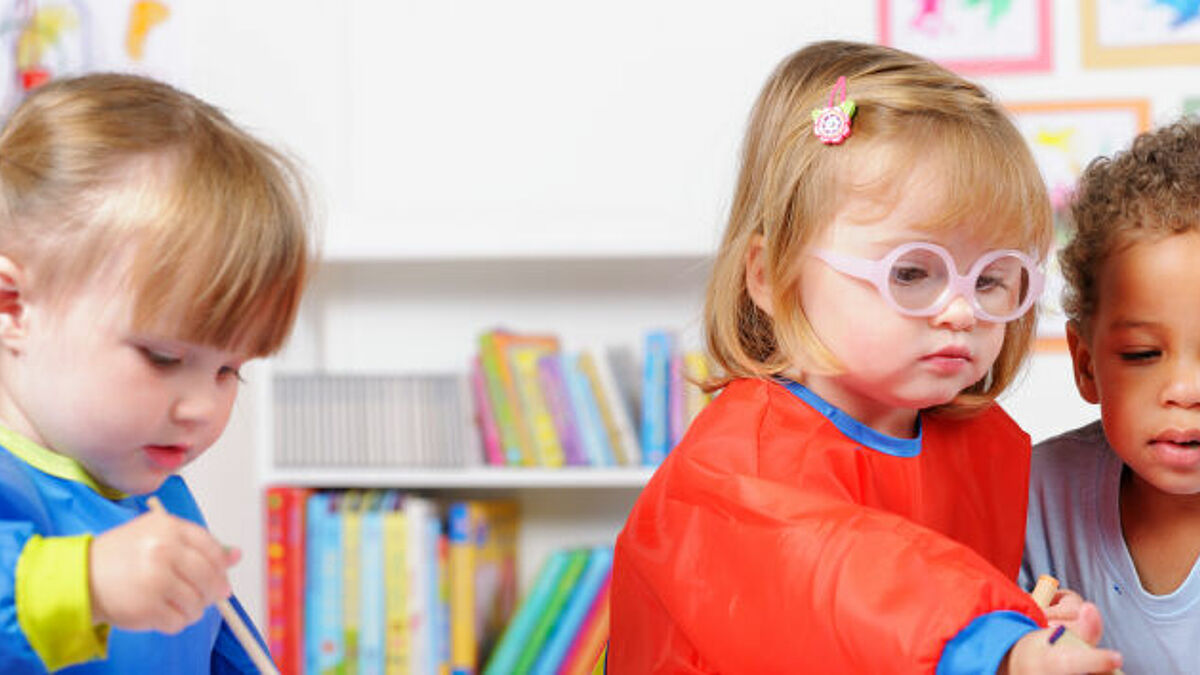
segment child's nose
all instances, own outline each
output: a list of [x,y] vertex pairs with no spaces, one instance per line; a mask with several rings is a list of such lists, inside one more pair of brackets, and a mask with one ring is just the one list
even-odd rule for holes
[[940,312],[932,317],[933,326],[945,326],[955,330],[968,330],[976,325],[976,316],[973,308],[966,298],[961,295],[956,295]]
[[178,396],[171,410],[172,419],[177,423],[186,426],[199,426],[210,420],[218,410],[220,395],[216,388],[192,388]]
[[1166,405],[1189,408],[1200,406],[1200,363],[1191,363],[1187,364],[1179,364],[1173,370],[1169,381],[1163,392],[1163,398]]

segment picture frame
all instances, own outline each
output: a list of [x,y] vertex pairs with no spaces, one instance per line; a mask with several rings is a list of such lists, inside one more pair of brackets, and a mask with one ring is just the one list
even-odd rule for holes
[[1019,102],[1005,104],[1014,122],[1025,138],[1045,180],[1055,214],[1055,237],[1046,265],[1047,280],[1039,309],[1038,347],[1042,349],[1065,350],[1065,316],[1061,307],[1063,280],[1057,261],[1057,250],[1069,240],[1070,232],[1066,216],[1069,203],[1079,177],[1090,162],[1098,156],[1109,156],[1128,147],[1136,135],[1150,128],[1151,120],[1150,100],[1137,99]]
[[949,2],[945,0],[878,0],[878,42],[920,54],[958,72],[976,74],[1022,72],[1047,72],[1052,70],[1052,27],[1050,0],[1013,0],[1007,3],[969,2]]
[[1085,67],[1094,68],[1160,65],[1200,64],[1200,7],[1195,3],[1141,2],[1133,0],[1080,0],[1082,62]]
[[134,73],[152,77],[182,86],[186,84],[185,23],[178,15],[186,13],[188,0],[148,0],[132,3],[114,3],[101,0],[57,0],[53,2],[30,3],[19,0],[0,0],[0,113],[8,114],[33,89],[51,80],[101,71]]

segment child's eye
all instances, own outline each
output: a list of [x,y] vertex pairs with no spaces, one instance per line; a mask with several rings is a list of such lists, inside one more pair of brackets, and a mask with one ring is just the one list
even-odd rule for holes
[[918,283],[926,279],[929,275],[926,269],[916,266],[893,266],[891,270],[891,277],[892,281],[898,284],[913,284]]
[[231,366],[222,366],[218,373],[218,377],[223,378],[227,378],[231,377],[235,379],[240,383],[245,383],[245,379],[242,377],[238,368]]
[[151,365],[161,368],[167,368],[178,365],[181,361],[179,357],[169,354],[157,351],[147,347],[138,347],[139,351],[142,355]]
[[1136,350],[1123,351],[1119,353],[1119,358],[1123,361],[1133,363],[1139,363],[1151,361],[1161,355],[1161,350],[1155,349],[1138,349]]
[[975,287],[976,291],[987,291],[999,289],[1003,289],[1005,286],[1003,278],[996,276],[990,276],[980,275],[976,281]]

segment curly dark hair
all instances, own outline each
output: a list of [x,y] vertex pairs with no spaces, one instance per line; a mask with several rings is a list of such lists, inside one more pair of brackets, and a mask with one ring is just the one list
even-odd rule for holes
[[1200,118],[1184,118],[1170,125],[1140,134],[1129,149],[1092,160],[1081,177],[1070,209],[1075,231],[1071,240],[1058,256],[1066,282],[1063,303],[1066,314],[1086,332],[1098,306],[1097,287],[1102,266],[1112,254],[1136,242],[1156,239],[1184,232],[1200,232]]

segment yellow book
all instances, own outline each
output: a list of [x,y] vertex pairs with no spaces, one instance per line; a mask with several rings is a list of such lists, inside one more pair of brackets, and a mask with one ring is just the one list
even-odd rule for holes
[[554,352],[541,347],[529,345],[514,345],[510,350],[509,355],[512,361],[515,380],[520,401],[538,462],[542,466],[557,468],[564,466],[564,452],[554,422],[539,381],[538,361],[543,355]]
[[711,395],[704,392],[698,384],[708,379],[711,374],[707,357],[703,351],[695,350],[684,353],[685,382],[684,386],[686,425],[690,424],[704,407],[711,401]]
[[384,587],[385,599],[385,671],[386,675],[409,675],[410,653],[408,623],[409,608],[408,603],[408,580],[406,554],[407,548],[407,533],[406,518],[402,506],[402,497],[397,491],[389,491],[385,496],[383,517],[385,581]]
[[450,503],[447,513],[449,593],[450,667],[454,673],[475,673],[478,667],[478,641],[476,631],[476,611],[475,582],[476,564],[475,535],[480,523],[480,509],[473,501],[463,500]]
[[512,333],[504,330],[492,330],[482,334],[479,339],[481,364],[489,383],[489,390],[495,392],[493,401],[507,461],[511,465],[535,466],[539,464],[530,428],[520,401],[520,397],[508,354],[513,345],[531,345],[551,349],[558,349],[559,342],[555,335],[525,335]]
[[482,520],[480,541],[477,541],[476,560],[476,606],[482,615],[477,617],[478,639],[480,652],[485,655],[489,654],[515,611],[518,599],[517,564],[517,542],[519,522],[519,502],[508,499],[498,499],[479,502]]
[[342,597],[344,644],[344,658],[342,674],[347,675],[356,675],[358,671],[358,657],[361,587],[360,567],[361,563],[361,541],[362,509],[366,501],[362,492],[350,489],[346,494],[342,502],[343,535],[342,539],[343,561]]

